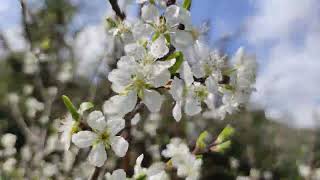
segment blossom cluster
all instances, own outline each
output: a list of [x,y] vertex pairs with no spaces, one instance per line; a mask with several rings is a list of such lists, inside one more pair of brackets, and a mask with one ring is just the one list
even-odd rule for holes
[[[108,75],[108,80],[112,83],[111,88],[116,94],[104,102],[103,112],[94,110],[86,116],[84,112],[94,107],[89,103],[83,103],[77,111],[67,98],[65,103],[71,113],[65,119],[61,127],[62,135],[61,137],[67,151],[71,142],[80,148],[92,147],[87,159],[93,166],[102,167],[107,159],[107,151],[111,150],[119,157],[124,157],[128,151],[129,143],[120,133],[127,125],[126,121],[131,120],[131,125],[138,125],[140,116],[136,114],[132,119],[125,119],[125,116],[133,112],[140,104],[144,104],[151,113],[156,113],[160,111],[166,94],[171,96],[174,101],[174,106],[172,110],[172,117],[178,122],[182,119],[184,114],[188,117],[203,113],[206,117],[223,119],[227,113],[231,113],[247,102],[254,88],[256,66],[255,59],[245,54],[241,47],[231,59],[215,50],[211,50],[202,37],[204,32],[192,26],[191,15],[188,7],[184,5],[163,3],[165,1],[149,1],[137,1],[141,6],[141,19],[132,20],[116,17],[107,17],[108,32],[123,43],[123,56],[119,57],[115,68]],[[202,163],[202,159],[191,153],[188,146],[180,138],[173,138],[162,152],[162,156],[169,159],[167,164],[176,169],[178,176],[189,180],[198,179]],[[134,179],[169,179],[164,163],[156,163],[147,169],[140,166],[144,156],[142,155],[137,158],[134,170]],[[126,173],[120,169],[105,175],[109,179],[126,179]]]
[[[176,1],[172,0],[136,0],[136,5],[140,7],[140,18],[126,17],[125,9],[119,5],[117,0],[109,0],[115,14],[106,17],[106,31],[113,48],[106,50],[108,56],[117,64],[102,73],[110,83],[112,92],[103,102],[102,110],[97,110],[92,102],[82,102],[77,109],[67,96],[62,96],[63,101],[69,112],[61,119],[52,119],[60,109],[55,107],[56,97],[71,85],[75,77],[75,63],[66,60],[72,49],[66,41],[60,50],[49,51],[51,40],[46,38],[37,49],[38,42],[33,43],[30,37],[30,49],[23,54],[22,71],[31,81],[23,85],[22,91],[8,94],[8,102],[14,118],[26,139],[20,151],[16,149],[17,136],[9,133],[1,136],[0,158],[5,160],[3,164],[6,175],[12,173],[16,170],[20,176],[40,177],[44,179],[57,178],[72,175],[74,179],[87,177],[91,174],[92,166],[96,170],[116,169],[112,173],[105,171],[99,173],[107,179],[166,180],[173,176],[190,180],[200,179],[203,160],[199,155],[203,152],[221,151],[230,146],[229,131],[218,137],[216,141],[206,144],[207,132],[201,134],[195,145],[189,142],[177,133],[164,137],[157,130],[161,125],[171,129],[171,122],[178,126],[198,115],[208,119],[224,119],[226,115],[234,112],[247,103],[254,89],[256,66],[255,58],[246,54],[242,47],[231,58],[210,47],[206,40],[207,26],[197,27],[193,25],[190,11],[191,0]],[[144,145],[148,147],[144,153],[134,149],[134,140],[147,138]],[[163,104],[169,102],[169,118],[161,118],[161,112],[164,108]],[[127,168],[117,169],[118,158],[127,163]],[[60,65],[55,66],[51,59],[61,59]],[[89,90],[96,91],[96,77]],[[50,81],[41,77],[45,73],[49,74]],[[152,154],[152,161],[146,154]],[[145,166],[143,161],[148,161],[149,165]],[[135,157],[135,165],[134,162],[130,157]],[[162,123],[164,119],[170,123]],[[199,133],[194,130],[193,135]],[[187,132],[186,138],[191,133]],[[28,24],[26,19],[26,31]],[[97,71],[101,69],[99,64]],[[58,52],[56,56],[53,52]],[[149,112],[149,116],[144,115]]]

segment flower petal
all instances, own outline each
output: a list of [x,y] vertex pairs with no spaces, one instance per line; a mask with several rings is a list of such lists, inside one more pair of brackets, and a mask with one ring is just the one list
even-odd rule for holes
[[184,85],[182,80],[176,77],[175,76],[171,86],[170,92],[172,96],[175,99],[173,100],[180,101],[182,98],[184,87]]
[[143,101],[145,105],[146,105],[151,112],[159,112],[164,98],[162,98],[164,97],[157,92],[158,91],[150,90],[144,90],[144,94]]
[[173,37],[174,37],[173,39],[173,43],[175,47],[183,48],[187,48],[187,47],[192,45],[194,43],[194,39],[191,33],[186,31],[179,30],[175,32]]
[[131,91],[126,95],[117,95],[112,97],[104,103],[103,108],[104,113],[108,115],[114,116],[115,115],[122,117],[123,116],[127,113],[133,110],[137,102],[137,95],[135,91]]
[[181,111],[181,102],[179,101],[177,101],[174,107],[172,112],[173,114],[174,119],[178,122],[180,121],[182,116]]
[[132,43],[130,44],[129,44],[125,46],[125,50],[126,54],[135,58],[135,60],[138,60],[143,59],[146,54],[146,52],[145,48],[140,45],[139,45],[136,43]]
[[196,115],[197,114],[201,112],[201,105],[199,101],[198,101],[193,97],[188,97],[187,99],[186,97],[186,102],[184,108],[185,113],[190,116]]
[[107,126],[109,131],[113,136],[120,132],[125,126],[125,120],[121,118],[117,117],[113,117],[107,120]]
[[154,22],[159,18],[159,14],[158,10],[154,5],[150,4],[147,4],[143,6],[141,10],[141,15],[142,19],[146,21],[147,22]]
[[101,143],[98,144],[94,147],[92,149],[89,154],[88,158],[89,162],[95,166],[99,167],[103,166],[105,161],[106,161],[107,157],[107,155],[104,145]]
[[111,139],[111,146],[116,155],[120,157],[124,157],[128,149],[129,144],[128,143],[123,137],[120,136],[116,136]]
[[88,131],[81,131],[77,133],[72,135],[72,142],[77,146],[80,148],[85,148],[91,146],[93,142],[97,137],[97,136],[94,132]]
[[185,82],[187,86],[189,86],[193,83],[194,79],[193,78],[193,74],[189,65],[187,61],[184,61],[181,68],[181,76],[182,78]]
[[126,174],[124,170],[122,169],[118,169],[114,171],[113,170],[112,177],[113,179],[111,180],[126,180]]
[[95,111],[91,112],[88,116],[87,122],[90,127],[99,131],[103,131],[105,128],[107,124],[105,120],[105,117],[101,111]]
[[161,35],[152,43],[151,48],[150,50],[152,55],[156,58],[161,58],[165,56],[169,52],[169,48],[167,46],[165,37],[162,35]]

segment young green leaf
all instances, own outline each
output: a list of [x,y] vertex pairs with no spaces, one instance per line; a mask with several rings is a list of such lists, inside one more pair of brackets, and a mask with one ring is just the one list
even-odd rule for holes
[[198,138],[196,142],[196,147],[200,149],[205,149],[206,147],[207,146],[205,141],[208,136],[209,135],[207,131],[205,131],[201,133]]
[[231,138],[231,135],[232,137],[235,131],[233,127],[229,125],[227,125],[222,131],[217,138],[215,142],[215,143],[219,144],[224,142],[225,141],[226,141]]
[[175,74],[179,69],[184,60],[183,53],[179,51],[177,52],[176,52],[171,55],[167,58],[167,60],[175,58],[176,60],[175,64],[171,67],[170,66],[169,71],[172,73],[170,74]]
[[188,10],[190,10],[192,2],[192,0],[184,0],[183,5],[182,4],[183,8],[184,8]]
[[231,141],[229,140],[227,141],[212,147],[210,149],[212,152],[216,152],[223,153],[228,149],[229,149],[231,145]]
[[74,120],[78,121],[80,117],[80,115],[77,111],[77,110],[69,98],[65,95],[63,95],[62,98],[64,103],[68,110],[71,114]]
[[153,42],[158,39],[158,38],[160,35],[160,33],[159,32],[155,32],[152,37],[152,42]]

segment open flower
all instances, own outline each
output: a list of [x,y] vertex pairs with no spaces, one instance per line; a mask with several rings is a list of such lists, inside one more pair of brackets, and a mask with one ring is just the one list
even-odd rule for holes
[[188,180],[195,180],[199,179],[201,166],[202,164],[202,159],[198,159],[195,155],[191,153],[187,145],[179,138],[172,138],[170,142],[162,152],[162,155],[167,158],[170,158],[170,163],[171,161],[173,168],[174,166],[177,170],[177,175],[180,177],[186,178]]
[[141,167],[141,164],[143,160],[144,156],[142,153],[136,160],[136,163],[134,167],[134,179],[139,179],[158,180],[167,180],[169,179],[168,176],[164,170],[165,166],[164,163],[158,162],[160,163],[154,163],[148,168]]
[[182,64],[181,73],[182,79],[177,78],[175,77],[172,83],[171,87],[170,92],[173,98],[176,102],[172,112],[175,119],[177,121],[181,120],[182,114],[181,110],[183,106],[183,108],[185,113],[190,116],[193,116],[200,113],[202,109],[201,104],[203,101],[210,109],[214,108],[214,94],[216,91],[216,89],[210,78],[207,81],[206,79],[205,86],[198,82],[194,82],[193,75],[189,66],[186,61]]
[[[184,47],[188,46],[192,44],[194,40],[192,31],[185,30],[186,28],[191,30],[191,19],[190,12],[185,9],[180,7],[176,5],[172,5],[166,8],[164,13],[165,14],[161,15],[157,7],[152,3],[148,3],[142,7],[141,12],[142,20],[146,23],[139,23],[135,25],[133,33],[138,32],[137,34],[141,34],[140,32],[150,32],[152,29],[153,39],[153,44],[152,42],[153,49],[152,53],[156,51],[155,56],[163,56],[165,51],[163,51],[169,49],[158,45],[160,43],[164,45],[168,42],[166,46],[171,43],[177,47]],[[163,52],[163,54],[159,54],[159,52]],[[161,40],[157,41],[158,37]],[[159,48],[159,50],[155,49]]]
[[77,133],[72,136],[72,142],[80,148],[84,148],[92,146],[92,149],[89,155],[88,159],[90,163],[98,167],[102,166],[107,158],[106,150],[110,149],[110,148],[114,151],[117,156],[121,157],[125,156],[128,149],[128,142],[124,138],[120,136],[115,135],[120,132],[125,126],[125,121],[119,118],[109,119],[106,122],[104,115],[99,111],[94,111],[89,114],[87,122],[89,126],[94,130],[92,131],[81,131]]
[[111,98],[105,103],[104,107],[105,113],[109,115],[113,115],[117,114],[123,115],[126,113],[131,111],[135,106],[139,97],[142,101],[148,108],[152,112],[157,112],[160,110],[163,98],[154,88],[165,86],[169,82],[170,78],[170,73],[168,69],[170,67],[175,63],[175,59],[164,61],[157,61],[156,58],[146,52],[147,51],[139,46],[132,45],[125,48],[128,56],[124,56],[118,61],[117,66],[118,68],[109,73],[108,79],[112,82],[112,90],[120,94]]

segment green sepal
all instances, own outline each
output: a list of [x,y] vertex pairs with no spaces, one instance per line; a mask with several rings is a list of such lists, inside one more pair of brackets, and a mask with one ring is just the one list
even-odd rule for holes
[[188,10],[190,10],[192,2],[192,0],[184,0],[182,6],[184,8]]
[[80,115],[77,111],[77,110],[71,101],[66,95],[62,95],[62,99],[69,112],[70,112],[74,120],[78,121],[80,117]]

